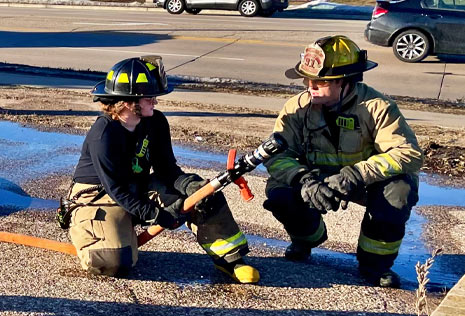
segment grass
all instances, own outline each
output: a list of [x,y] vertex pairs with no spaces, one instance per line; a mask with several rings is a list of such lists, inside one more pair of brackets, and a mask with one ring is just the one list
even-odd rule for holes
[[432,256],[426,260],[425,264],[421,264],[418,261],[415,268],[417,274],[418,288],[416,291],[416,308],[417,316],[422,316],[424,311],[428,315],[430,315],[427,299],[427,291],[426,286],[430,279],[428,278],[429,270],[432,266],[434,262],[434,258],[438,255],[440,255],[443,249],[436,249],[432,254]]

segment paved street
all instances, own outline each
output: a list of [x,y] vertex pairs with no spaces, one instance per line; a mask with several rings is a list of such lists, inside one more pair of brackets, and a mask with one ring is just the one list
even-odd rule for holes
[[465,64],[455,60],[443,62],[432,56],[422,63],[412,64],[402,63],[395,58],[390,48],[374,46],[364,40],[362,36],[367,20],[313,19],[300,19],[293,17],[254,18],[250,19],[235,15],[227,14],[202,13],[195,16],[184,14],[177,16],[168,14],[160,8],[152,11],[71,9],[67,8],[3,7],[0,14],[0,52],[3,62],[47,67],[105,71],[116,61],[127,57],[148,54],[162,54],[168,74],[208,78],[223,78],[274,84],[301,85],[300,81],[286,79],[283,74],[286,69],[295,65],[304,46],[317,38],[331,34],[344,34],[355,40],[361,47],[367,49],[369,58],[379,63],[379,67],[365,74],[366,81],[385,93],[393,95],[449,99],[454,100],[465,97],[465,91],[455,88],[465,86]]

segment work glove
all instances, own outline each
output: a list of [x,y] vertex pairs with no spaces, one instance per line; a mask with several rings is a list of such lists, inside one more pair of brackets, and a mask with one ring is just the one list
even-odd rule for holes
[[164,228],[169,229],[175,229],[183,225],[190,217],[190,213],[182,213],[184,201],[185,200],[179,197],[176,201],[169,205],[164,207],[159,207],[159,211],[157,216],[154,223],[156,223]]
[[344,209],[346,209],[348,205],[348,201],[357,201],[362,199],[365,191],[365,183],[361,175],[357,169],[351,166],[346,166],[341,169],[339,173],[326,178],[324,181],[330,189],[334,190],[337,194],[340,199],[344,201],[340,205]]
[[311,173],[303,175],[299,182],[302,184],[301,191],[301,196],[304,202],[309,204],[311,208],[317,209],[320,213],[325,214],[330,210],[337,211],[339,207],[340,199],[336,195],[334,191],[329,188],[326,184],[318,180],[314,179]]
[[[175,186],[181,194],[188,196],[193,194],[208,183],[209,181],[204,179],[196,174],[186,174],[182,179],[175,184]],[[197,202],[193,208],[197,211],[205,211],[212,208],[214,203],[211,196],[203,199]]]

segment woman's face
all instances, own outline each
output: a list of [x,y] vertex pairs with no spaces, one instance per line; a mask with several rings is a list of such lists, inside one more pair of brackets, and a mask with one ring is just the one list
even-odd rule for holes
[[154,106],[158,103],[155,96],[151,98],[143,98],[139,99],[139,103],[141,110],[141,117],[149,117],[153,115]]

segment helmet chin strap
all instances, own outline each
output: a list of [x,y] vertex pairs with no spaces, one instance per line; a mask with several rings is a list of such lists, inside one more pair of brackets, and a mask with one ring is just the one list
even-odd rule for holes
[[341,111],[342,103],[344,97],[344,93],[346,88],[349,84],[346,80],[342,79],[341,89],[339,95],[339,99],[337,103],[332,107],[331,107],[330,111],[338,113]]
[[137,117],[142,118],[141,107],[139,103],[139,99],[134,102],[134,107],[133,105],[132,111]]

